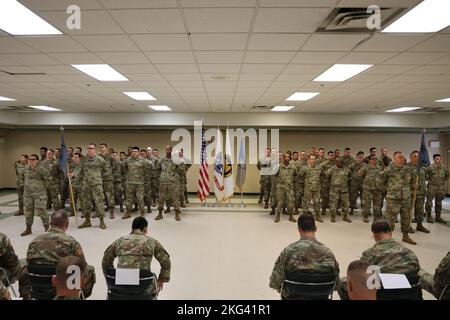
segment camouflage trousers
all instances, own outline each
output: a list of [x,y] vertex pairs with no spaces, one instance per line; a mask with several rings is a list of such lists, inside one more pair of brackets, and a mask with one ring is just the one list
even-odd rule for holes
[[262,197],[264,202],[268,202],[270,198],[271,192],[271,176],[266,175],[262,175],[260,179],[260,192],[261,192],[263,196]]
[[151,181],[145,181],[144,184],[144,201],[145,205],[150,206],[152,201],[151,198],[151,194],[152,190]]
[[61,207],[65,207],[66,202],[69,198],[70,200],[69,189],[69,182],[67,178],[61,181]]
[[49,225],[49,220],[47,211],[46,206],[47,197],[45,192],[36,193],[24,191],[24,213],[26,221],[26,226],[30,226],[33,224],[35,212],[41,219],[44,226]]
[[350,208],[355,209],[357,208],[357,198],[360,197],[362,206],[363,206],[363,186],[362,182],[352,182],[350,185],[350,192],[349,196],[350,204]]
[[180,202],[185,202],[187,199],[187,189],[186,182],[184,181],[180,183],[180,189],[179,194],[180,198]]
[[[21,259],[19,264],[21,265],[21,270],[19,276],[19,292],[22,297],[31,297],[32,290],[31,285],[29,281],[27,268],[28,264],[26,259]],[[84,297],[87,298],[91,296],[94,285],[96,283],[96,279],[95,268],[91,265],[87,265],[86,270],[86,281],[84,286],[82,290]]]
[[112,180],[107,180],[102,182],[103,190],[107,207],[110,209],[114,209],[115,205],[114,196],[114,185]]
[[[82,185],[76,184],[77,185],[72,185],[73,196],[74,198],[74,202],[76,209],[81,208],[82,208]],[[71,204],[70,206],[71,210],[72,210]]]
[[321,188],[321,206],[323,211],[330,207],[330,184],[328,183],[322,183]]
[[[419,223],[423,222],[424,218],[424,212],[425,198],[425,194],[416,194],[416,197],[414,205],[414,218],[415,218],[417,223]],[[413,199],[413,193],[411,196],[411,199]]]
[[349,211],[349,196],[348,187],[347,186],[343,187],[331,187],[330,190],[330,203],[329,201],[331,215],[334,216],[336,215],[338,210],[338,205],[341,209],[342,207],[342,212],[344,216],[347,216]]
[[426,195],[426,203],[425,208],[427,215],[427,216],[431,216],[432,207],[433,203],[433,199],[434,199],[435,209],[436,216],[440,216],[442,211],[442,202],[445,196],[445,190],[442,190],[442,189],[432,185],[432,186],[428,185]]
[[315,216],[320,214],[320,194],[321,194],[320,190],[312,190],[308,188],[305,188],[303,200],[303,213],[310,212],[310,213],[314,212],[310,210],[310,206],[312,202]]
[[83,184],[82,189],[82,201],[83,205],[82,207],[83,213],[85,217],[90,217],[91,215],[92,202],[94,201],[97,214],[101,217],[104,217],[104,197],[103,188],[102,184],[95,185]]
[[48,186],[47,191],[47,208],[50,208],[52,205],[54,210],[55,211],[61,208],[60,201],[58,196],[59,192],[59,184],[55,183],[52,183]]
[[302,185],[299,183],[294,183],[294,207],[297,208],[302,208],[302,204],[303,194]]
[[374,218],[377,219],[381,218],[382,214],[381,213],[381,205],[382,191],[380,190],[364,190],[363,193],[363,199],[362,203],[363,205],[362,210],[362,214],[364,217],[368,217],[370,213],[371,208],[373,205],[373,208]]
[[132,206],[135,201],[136,200],[139,207],[140,213],[143,214],[145,213],[145,209],[144,196],[145,191],[144,186],[143,184],[135,184],[127,183],[126,196],[126,204],[127,212],[131,214],[132,208]]
[[277,185],[277,181],[275,178],[271,178],[270,191],[270,196],[271,208],[275,209],[277,205],[276,189]]
[[122,182],[114,182],[114,195],[115,205],[122,205],[123,203],[123,194]]
[[164,204],[165,202],[169,203],[173,206],[175,211],[179,211],[180,210],[179,193],[180,188],[179,187],[179,182],[161,182],[160,185],[159,189],[158,202],[158,210],[163,210],[164,208]]
[[18,200],[19,209],[19,213],[23,213],[24,211],[24,201],[23,197],[24,191],[24,187],[22,186],[18,186],[16,190],[17,190]]
[[394,231],[395,225],[395,221],[398,214],[400,213],[401,227],[401,233],[405,233],[409,232],[410,226],[410,217],[409,212],[411,204],[411,200],[409,196],[402,198],[393,198],[387,197],[386,200],[387,204],[386,213],[386,218],[392,231]]
[[294,203],[294,195],[293,186],[286,186],[279,183],[277,185],[276,192],[276,196],[278,201],[276,209],[276,212],[281,214],[283,207],[287,207],[288,213],[291,214],[293,213]]
[[153,202],[157,202],[158,198],[158,195],[160,187],[160,178],[158,177],[152,177],[151,180],[151,201]]

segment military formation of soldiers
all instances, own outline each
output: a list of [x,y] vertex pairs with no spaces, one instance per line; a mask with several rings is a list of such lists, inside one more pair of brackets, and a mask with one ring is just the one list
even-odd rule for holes
[[[411,225],[411,221],[417,224],[417,231],[429,233],[423,224],[425,216],[428,223],[447,223],[441,216],[446,182],[449,177],[449,171],[442,163],[442,155],[433,154],[433,163],[426,167],[419,167],[419,151],[412,151],[409,163],[401,151],[394,152],[392,160],[389,156],[387,148],[381,148],[381,157],[377,157],[377,148],[371,147],[367,158],[361,150],[356,154],[356,158],[352,157],[350,148],[346,148],[342,157],[339,150],[328,151],[326,158],[324,148],[312,148],[308,156],[307,151],[282,153],[268,148],[263,158],[258,161],[257,167],[261,172],[259,204],[264,202],[264,208],[271,206],[270,214],[275,216],[274,221],[279,222],[282,213],[289,215],[289,220],[295,222],[293,215],[298,214],[300,209],[305,213],[313,213],[316,221],[322,222],[328,208],[332,222],[336,222],[336,215],[342,215],[344,222],[352,223],[351,217],[357,207],[357,198],[361,199],[363,221],[368,224],[372,209],[375,222],[383,217],[383,202],[387,201],[384,216],[393,231],[399,214],[404,242],[416,244],[408,235],[415,232]],[[433,200],[435,205],[435,220],[432,216]]]
[[[155,221],[163,218],[164,205],[166,205],[165,213],[170,212],[170,207],[174,207],[176,220],[181,221],[180,210],[188,202],[186,173],[191,165],[190,160],[183,156],[183,150],[172,150],[172,146],[167,145],[165,157],[159,157],[157,148],[140,149],[139,147],[129,147],[127,152],[116,152],[105,143],[100,144],[98,153],[96,144],[92,143],[87,146],[87,153],[83,155],[81,147],[67,149],[67,170],[66,175],[60,166],[61,150],[41,147],[40,154],[22,155],[15,165],[15,170],[17,177],[17,189],[19,204],[19,211],[14,215],[24,215],[26,222],[26,230],[20,235],[25,236],[31,234],[34,215],[39,216],[46,231],[49,226],[47,210],[65,208],[70,197],[69,178],[71,183],[75,208],[82,211],[81,217],[85,219],[79,228],[92,227],[91,218],[100,218],[100,229],[106,229],[105,218],[105,211],[109,213],[109,218],[114,220],[116,205],[123,213],[122,219],[130,218],[133,212],[139,210],[141,216],[151,212],[151,206],[157,206],[158,212]],[[70,203],[71,216],[75,213]],[[91,210],[95,212],[91,217]],[[124,203],[126,208],[124,213]]]

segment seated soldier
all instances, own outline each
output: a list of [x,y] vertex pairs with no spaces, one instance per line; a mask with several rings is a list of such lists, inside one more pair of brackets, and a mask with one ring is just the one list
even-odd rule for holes
[[369,287],[368,281],[371,274],[368,271],[369,264],[366,262],[360,260],[356,260],[349,264],[347,271],[347,289],[350,300],[376,300],[376,287],[370,288]]
[[[375,265],[380,267],[380,272],[383,273],[404,274],[409,277],[417,276],[420,269],[420,265],[417,257],[414,252],[403,245],[395,241],[392,237],[392,233],[388,223],[384,220],[378,220],[372,223],[371,230],[374,238],[376,242],[374,246],[364,251],[360,260],[366,262],[370,265]],[[343,300],[348,298],[346,287],[346,279],[343,278],[339,287],[337,286],[339,295]]]
[[434,295],[437,299],[444,300],[450,300],[450,250],[445,257],[441,261],[435,271],[434,275],[428,273],[422,269],[418,272],[421,278],[421,285],[423,289]]
[[339,266],[331,250],[315,239],[315,233],[317,230],[313,214],[305,213],[300,216],[297,223],[300,235],[300,239],[286,247],[280,254],[276,261],[270,278],[270,282],[269,286],[282,294],[281,290],[284,280],[288,279],[288,275],[298,271],[302,272],[320,274],[326,274],[331,273],[335,274],[336,281],[339,281]]
[[[27,253],[26,261],[28,265],[36,265],[55,266],[59,263],[60,259],[69,256],[76,256],[85,259],[82,248],[77,241],[66,233],[69,223],[68,213],[61,209],[51,215],[50,228],[47,232],[36,237],[29,245]],[[96,281],[94,266],[88,265],[86,269],[86,284],[83,290],[84,295],[86,298],[90,296],[94,285]],[[25,279],[22,285],[26,287],[25,291],[30,291],[31,289],[25,272]]]
[[104,253],[102,264],[103,272],[106,273],[106,270],[114,267],[114,261],[117,256],[118,260],[117,268],[130,268],[151,271],[151,262],[154,256],[159,263],[161,267],[158,279],[158,288],[148,288],[152,294],[163,289],[163,282],[169,282],[170,278],[171,263],[169,254],[159,242],[153,238],[147,236],[148,228],[148,221],[143,217],[138,217],[133,220],[131,233],[116,240],[108,247]]
[[80,295],[86,282],[86,270],[87,266],[86,262],[83,258],[75,256],[67,256],[60,260],[56,267],[56,275],[52,277],[52,284],[56,289],[56,296],[53,300],[80,300]]

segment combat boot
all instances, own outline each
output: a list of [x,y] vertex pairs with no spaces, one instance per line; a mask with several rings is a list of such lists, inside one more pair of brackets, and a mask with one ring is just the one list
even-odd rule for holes
[[163,212],[165,213],[169,213],[170,211],[170,207],[167,207],[165,211]]
[[363,222],[365,223],[369,223],[369,220],[368,216],[364,216],[363,218]]
[[403,233],[402,241],[403,241],[412,245],[416,245],[417,243],[409,237],[408,233],[406,232],[407,233]]
[[112,208],[110,211],[110,219],[114,219],[115,218],[114,211]]
[[91,224],[90,217],[86,217],[85,221],[79,226],[77,227],[81,229],[84,228],[90,227],[92,226]]
[[106,229],[106,226],[104,222],[104,217],[100,217],[100,228],[102,229]]
[[180,206],[180,207],[185,208],[186,207],[183,201],[182,203],[181,201]]
[[127,211],[125,214],[124,212],[124,215],[120,218],[122,219],[126,219],[131,218],[131,213]]
[[354,208],[351,208],[349,214],[349,215],[353,215],[354,213]]
[[151,207],[149,204],[147,208],[147,213],[151,213],[152,211],[151,212]]
[[175,212],[175,219],[176,221],[180,221],[181,219],[180,215],[180,211],[178,210],[176,211]]
[[262,198],[263,198],[261,194],[258,201],[258,204],[261,204],[262,202]]
[[297,221],[293,216],[291,213],[289,216],[289,221],[293,222],[297,222]]
[[275,213],[275,209],[273,206],[269,214],[272,215],[276,214]]
[[316,215],[315,216],[315,220],[319,222],[323,223],[323,220],[319,214],[318,214]]
[[445,220],[441,218],[441,214],[439,213],[440,214],[436,214],[436,218],[435,221],[439,223],[445,224],[447,223],[446,220]]
[[25,236],[31,234],[32,234],[31,226],[28,226],[27,224],[26,229],[25,231],[21,233],[21,236]]
[[349,215],[345,214],[343,216],[343,221],[350,223],[353,221],[347,216]]
[[163,219],[162,210],[161,211],[160,209],[158,214],[155,218],[155,220],[158,220]]
[[426,233],[430,233],[430,231],[423,226],[421,222],[419,222],[418,221],[416,230],[422,232]]
[[268,201],[265,201],[264,208],[264,209],[268,209]]
[[20,211],[18,211],[18,212],[13,215],[15,216],[19,216],[24,215],[24,213]]
[[118,205],[120,206],[120,212],[124,213],[122,212],[124,212],[123,204]]
[[47,225],[44,225],[44,229],[46,233],[49,229],[49,224],[45,224]]
[[331,218],[330,222],[335,223],[336,221],[336,215],[332,214],[331,217]]
[[275,217],[274,222],[276,222],[276,223],[280,221],[280,212],[277,212]]

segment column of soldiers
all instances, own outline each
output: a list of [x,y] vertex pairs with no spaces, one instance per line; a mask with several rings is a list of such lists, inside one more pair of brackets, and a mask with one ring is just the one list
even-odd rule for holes
[[[101,143],[98,155],[96,144],[90,143],[87,149],[87,153],[83,155],[81,147],[68,148],[67,175],[60,167],[61,153],[46,147],[41,147],[40,156],[33,154],[29,156],[24,153],[15,164],[15,168],[19,209],[15,216],[25,215],[26,229],[21,235],[25,236],[32,233],[32,226],[35,214],[41,217],[45,229],[48,230],[48,217],[47,210],[52,208],[54,212],[61,208],[66,209],[66,201],[70,199],[69,182],[70,176],[75,210],[81,210],[84,221],[78,228],[92,227],[91,218],[100,218],[100,229],[106,229],[105,218],[105,211],[109,212],[110,219],[114,219],[115,205],[119,206],[123,219],[130,218],[133,211],[139,210],[142,217],[147,205],[147,213],[151,213],[151,206],[158,206],[158,212],[164,209],[164,203],[167,207],[166,213],[170,212],[170,206],[174,207],[176,220],[180,222],[180,207],[184,207],[188,201],[186,172],[191,165],[190,160],[184,157],[182,150],[172,152],[172,147],[167,145],[165,158],[158,158],[158,149],[149,147],[141,150],[137,147],[128,147],[128,155],[123,152],[119,155],[111,148],[107,149],[107,143]],[[75,215],[72,205],[69,205],[70,215]],[[163,216],[159,214],[155,220],[160,220]],[[127,207],[124,213],[124,202]],[[95,212],[91,217],[91,210]],[[171,158],[177,159],[174,163]]]
[[[293,214],[298,214],[300,207],[305,212],[314,213],[316,221],[323,222],[322,217],[330,210],[331,222],[335,222],[337,215],[343,215],[343,221],[351,222],[350,217],[357,208],[357,199],[360,198],[363,221],[367,223],[373,209],[374,221],[381,219],[384,199],[387,201],[384,215],[393,231],[400,214],[401,230],[404,242],[416,244],[408,235],[415,232],[411,225],[411,221],[417,224],[416,230],[426,233],[431,232],[423,226],[425,215],[428,223],[438,222],[447,223],[441,217],[442,201],[445,196],[445,185],[449,175],[448,169],[442,165],[442,156],[438,154],[433,155],[433,164],[418,171],[419,151],[411,152],[409,164],[401,151],[396,151],[393,155],[393,159],[389,158],[387,148],[383,147],[379,159],[375,147],[370,148],[370,155],[364,158],[364,152],[359,151],[354,159],[351,154],[351,149],[347,147],[341,157],[340,150],[328,151],[326,159],[324,148],[312,148],[308,157],[306,151],[296,152],[283,153],[267,149],[264,156],[258,162],[257,167],[261,172],[260,185],[261,194],[260,201],[264,200],[264,208],[268,208],[270,198],[271,215],[275,215],[274,221],[279,223],[281,212],[289,215],[289,220],[294,221]],[[434,221],[431,212],[434,199],[436,217]]]

